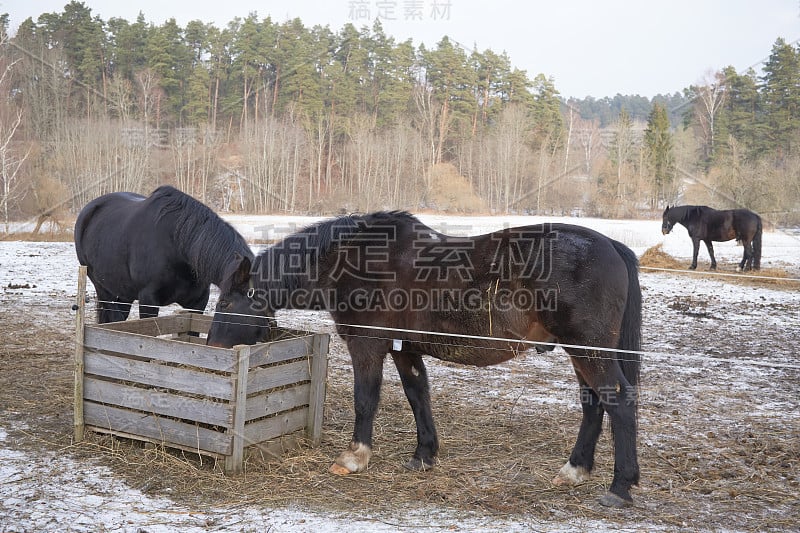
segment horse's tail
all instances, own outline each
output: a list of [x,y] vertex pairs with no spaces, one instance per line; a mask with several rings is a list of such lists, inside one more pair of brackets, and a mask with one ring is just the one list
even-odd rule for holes
[[752,241],[753,253],[753,269],[758,270],[760,269],[761,254],[762,242],[762,230],[763,230],[761,218],[757,216],[757,228],[754,236]]
[[73,232],[73,236],[76,249],[76,254],[81,265],[89,266],[83,243],[85,232],[95,214],[99,208],[97,201],[92,201],[83,208],[78,215]]
[[638,274],[638,260],[632,250],[623,244],[612,240],[614,247],[625,263],[628,274],[628,284],[627,299],[623,315],[619,341],[617,348],[625,351],[618,354],[618,361],[621,367],[623,374],[630,384],[637,388],[640,378],[641,357],[639,352],[641,348],[642,300]]

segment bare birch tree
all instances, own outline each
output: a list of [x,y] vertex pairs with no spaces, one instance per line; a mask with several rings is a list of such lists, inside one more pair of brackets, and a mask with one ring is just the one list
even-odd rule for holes
[[13,119],[8,122],[5,116],[0,117],[0,178],[2,178],[2,188],[0,192],[0,203],[2,209],[5,228],[5,232],[9,234],[10,226],[10,205],[21,197],[24,192],[18,179],[19,172],[30,153],[30,148],[23,152],[14,146],[14,138],[22,120],[22,111],[17,111]]
[[695,97],[694,115],[701,132],[702,157],[707,167],[715,156],[717,128],[716,121],[719,111],[725,103],[725,90],[724,75],[720,72],[716,73],[708,73],[700,85],[691,87]]
[[[21,109],[16,109],[11,100],[4,98],[0,102],[0,177],[2,181],[2,189],[0,189],[0,205],[2,209],[6,234],[10,228],[10,205],[21,197],[23,193],[21,185],[18,178],[20,170],[30,153],[30,148],[25,149],[20,147],[15,141],[16,134],[22,122],[23,113]],[[7,61],[8,55],[4,53],[4,58],[0,63],[0,94],[8,94],[7,84],[13,69],[19,60]],[[0,32],[0,49],[6,50],[6,37],[4,32]]]

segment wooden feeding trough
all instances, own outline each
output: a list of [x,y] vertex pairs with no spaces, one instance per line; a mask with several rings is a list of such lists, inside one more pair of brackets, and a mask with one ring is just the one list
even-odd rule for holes
[[226,473],[241,472],[245,450],[255,447],[274,453],[293,446],[303,437],[315,446],[320,441],[327,369],[328,335],[282,329],[275,334],[270,342],[227,349],[206,346],[198,334],[208,333],[211,316],[182,312],[167,316],[98,325],[85,323],[85,268],[80,266],[76,326],[74,428],[76,441],[82,441],[85,429],[156,443],[165,446],[223,459]]

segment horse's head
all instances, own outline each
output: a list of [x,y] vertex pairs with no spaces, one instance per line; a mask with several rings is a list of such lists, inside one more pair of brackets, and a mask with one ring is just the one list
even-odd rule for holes
[[662,217],[662,234],[666,235],[670,233],[676,222],[670,218],[669,214],[671,207],[667,206],[664,211]]
[[269,339],[271,327],[275,327],[274,314],[264,296],[264,291],[259,291],[254,285],[251,275],[251,260],[236,253],[232,262],[226,269],[220,285],[220,294],[208,335],[207,345],[226,348],[241,344],[255,344]]

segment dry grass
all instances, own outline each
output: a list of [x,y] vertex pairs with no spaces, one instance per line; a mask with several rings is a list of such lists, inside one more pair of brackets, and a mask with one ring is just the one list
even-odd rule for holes
[[686,260],[678,260],[664,251],[661,243],[647,249],[639,259],[640,267],[644,270],[673,270],[682,271],[688,274],[712,276],[724,274],[718,278],[728,283],[732,283],[757,286],[778,287],[798,287],[800,284],[790,271],[780,267],[765,268],[755,271],[737,272],[738,263],[718,261],[717,271],[688,270]]
[[429,198],[430,202],[437,212],[447,213],[470,214],[482,213],[487,211],[485,203],[481,198],[476,195],[469,180],[459,174],[455,166],[449,163],[435,164],[431,169]]
[[8,233],[0,232],[0,241],[14,241],[37,242],[73,242],[73,234],[72,230],[63,229],[59,231],[33,232],[20,232]]

